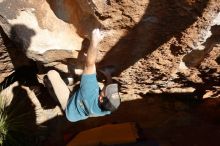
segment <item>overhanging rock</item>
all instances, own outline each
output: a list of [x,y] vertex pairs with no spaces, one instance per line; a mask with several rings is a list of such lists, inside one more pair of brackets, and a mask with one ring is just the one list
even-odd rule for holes
[[[3,0],[0,4],[0,13],[2,17],[3,22],[0,23],[2,27],[6,33],[11,39],[20,44],[27,56],[32,59],[38,61],[45,63],[61,60],[68,58],[77,58],[78,52],[81,48],[82,41],[84,36],[92,29],[100,24],[92,14],[92,7],[90,8],[92,2],[84,1],[83,3],[80,1],[62,0],[64,1],[54,0],[56,1],[46,0],[39,1],[35,0],[31,1],[9,0]],[[60,50],[65,51],[67,55],[63,55],[59,56],[60,53],[52,53],[56,56],[51,60],[46,59],[45,53],[51,54],[47,52],[54,51],[58,51]],[[86,7],[85,9],[82,7]]]

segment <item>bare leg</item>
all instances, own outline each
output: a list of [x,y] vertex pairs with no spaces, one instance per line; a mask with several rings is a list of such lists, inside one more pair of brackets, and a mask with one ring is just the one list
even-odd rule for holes
[[68,100],[70,95],[70,92],[67,86],[60,76],[58,72],[54,70],[50,70],[47,74],[48,79],[52,87],[56,97],[58,100],[60,104],[62,109],[65,110],[67,103]]

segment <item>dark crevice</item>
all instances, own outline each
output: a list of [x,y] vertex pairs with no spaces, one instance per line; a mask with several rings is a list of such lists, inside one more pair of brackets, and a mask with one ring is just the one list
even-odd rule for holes
[[95,11],[95,15],[99,18],[99,20],[105,21],[103,20],[110,19],[112,17],[107,15],[107,16],[102,15],[97,11]]

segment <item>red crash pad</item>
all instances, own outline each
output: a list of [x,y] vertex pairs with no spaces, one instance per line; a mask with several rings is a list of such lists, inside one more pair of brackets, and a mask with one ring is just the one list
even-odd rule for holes
[[113,144],[117,144],[130,143],[135,142],[138,137],[138,135],[136,127],[134,123],[124,123],[120,124],[110,124],[95,128],[91,129],[81,132],[68,143],[67,146],[96,146],[100,144],[109,145]]

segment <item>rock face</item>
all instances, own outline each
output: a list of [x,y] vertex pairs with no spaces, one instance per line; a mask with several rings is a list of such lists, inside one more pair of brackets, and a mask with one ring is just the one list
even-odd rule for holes
[[[1,0],[0,5],[1,25],[6,34],[17,43],[21,45],[26,56],[31,59],[41,63],[44,67],[53,67],[65,72],[70,72],[69,68],[77,65],[81,66],[82,59],[80,55],[83,52],[85,39],[94,27],[101,27],[105,33],[105,38],[99,46],[99,51],[98,66],[113,65],[117,68],[116,80],[121,84],[121,92],[125,94],[144,94],[148,92],[193,92],[202,91],[204,92],[214,86],[219,86],[220,67],[219,62],[219,56],[220,14],[220,5],[218,0],[193,1],[189,0],[170,0],[165,1],[143,0],[139,1],[117,0],[54,0],[29,1],[9,0]],[[205,83],[208,88],[202,88]]]
[[0,65],[0,83],[4,81],[5,78],[12,74],[15,70],[15,69],[19,68],[23,66],[29,66],[31,65],[30,60],[26,56],[21,50],[21,49],[12,42],[6,35],[3,31],[4,30],[0,29]]
[[0,55],[1,53],[0,60],[0,69],[1,67],[0,74],[0,82],[2,82],[5,78],[6,77],[8,76],[13,72],[14,68],[13,64],[12,63],[8,53],[5,45],[3,41],[2,34],[0,37]]
[[[15,109],[19,110],[19,108],[16,108],[16,103],[17,105],[21,104],[28,109],[21,109],[23,110],[27,110],[22,112],[30,112],[33,110],[36,115],[33,115],[32,120],[29,119],[29,121],[35,122],[34,124],[42,124],[42,123],[51,119],[52,119],[57,116],[62,115],[62,113],[61,109],[57,106],[51,109],[44,109],[41,104],[38,98],[37,97],[36,93],[28,87],[26,86],[20,85],[19,82],[15,82],[1,92],[0,94],[1,98],[0,100],[8,107],[9,105],[13,105]],[[38,89],[36,87],[36,89],[35,91]]]
[[[3,1],[0,6],[1,6],[1,14],[7,21],[9,26],[3,25],[3,28],[10,38],[15,41],[21,43],[24,50],[28,57],[38,61],[47,62],[39,56],[47,51],[54,50],[65,50],[70,52],[73,50],[80,50],[81,46],[82,38],[76,33],[77,29],[72,25],[74,24],[69,24],[62,20],[58,18],[50,7],[49,3],[45,0],[40,3],[40,5],[38,1],[27,2],[29,1],[9,0],[11,1]],[[66,17],[73,17],[70,12]],[[5,27],[9,27],[8,31]]]

